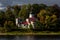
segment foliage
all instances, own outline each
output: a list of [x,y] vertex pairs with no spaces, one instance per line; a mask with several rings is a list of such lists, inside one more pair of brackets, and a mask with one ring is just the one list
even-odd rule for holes
[[6,33],[8,31],[12,31],[10,30],[17,28],[13,25],[15,24],[11,21],[5,21],[4,26]]
[[[0,31],[3,31],[4,32],[4,31],[11,31],[12,29],[15,29],[15,28],[17,29],[16,25],[15,25],[15,20],[16,18],[20,17],[22,20],[25,20],[27,18],[28,18],[30,13],[34,14],[34,16],[36,18],[37,21],[35,21],[35,25],[36,27],[35,28],[39,29],[39,30],[52,29],[56,30],[57,29],[57,30],[60,29],[60,7],[58,5],[48,6],[44,4],[28,4],[28,5],[21,5],[21,6],[15,5],[15,6],[7,6],[5,11],[0,11],[0,27],[1,27]],[[29,30],[31,30],[30,28]],[[5,30],[3,31],[3,30]]]
[[27,18],[28,14],[27,6],[25,5],[23,5],[21,10],[19,12],[18,17],[21,17],[23,19]]
[[48,28],[52,26],[52,27],[56,27],[57,21],[58,20],[56,15],[55,14],[54,12],[52,15],[48,14],[52,12],[48,12],[47,10],[42,10],[37,14],[37,18],[38,16],[40,18],[40,22],[44,25],[45,25],[46,28]]
[[17,5],[11,7],[13,11],[14,16],[17,17],[18,17],[19,12],[21,9],[21,7]]
[[44,30],[45,27],[39,20],[35,22],[35,29],[38,29],[40,32],[40,30]]
[[3,27],[5,20],[5,13],[2,11],[0,11],[0,26]]

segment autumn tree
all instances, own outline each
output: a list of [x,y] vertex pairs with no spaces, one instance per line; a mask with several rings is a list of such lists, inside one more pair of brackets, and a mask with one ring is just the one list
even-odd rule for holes
[[40,21],[44,26],[45,24],[45,28],[49,28],[49,27],[53,28],[56,27],[57,21],[57,17],[54,12],[51,16],[50,13],[52,12],[45,10],[41,10],[37,15],[38,18],[39,16]]

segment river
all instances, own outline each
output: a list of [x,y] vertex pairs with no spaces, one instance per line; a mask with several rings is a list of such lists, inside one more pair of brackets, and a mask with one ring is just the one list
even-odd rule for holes
[[21,36],[23,35],[17,36],[11,36],[7,35],[9,36],[0,36],[0,40],[60,40],[60,36],[44,36],[40,35],[32,36],[25,36],[27,35]]

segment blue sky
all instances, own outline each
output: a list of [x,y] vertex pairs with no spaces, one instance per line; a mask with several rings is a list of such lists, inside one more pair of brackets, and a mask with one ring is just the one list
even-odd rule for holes
[[58,4],[60,7],[60,0],[0,0],[0,7],[3,6],[12,5],[21,4],[19,5],[23,4],[27,4],[32,3],[30,4],[37,3],[39,4],[42,3],[49,5]]

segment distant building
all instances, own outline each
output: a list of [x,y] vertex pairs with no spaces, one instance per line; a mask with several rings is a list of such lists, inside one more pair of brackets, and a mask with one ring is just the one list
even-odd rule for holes
[[30,26],[31,24],[33,29],[35,27],[34,24],[35,20],[36,22],[35,16],[34,18],[33,14],[29,14],[29,18],[28,18],[24,21],[23,22],[21,18],[16,18],[16,25],[19,27],[26,28],[30,28]]

